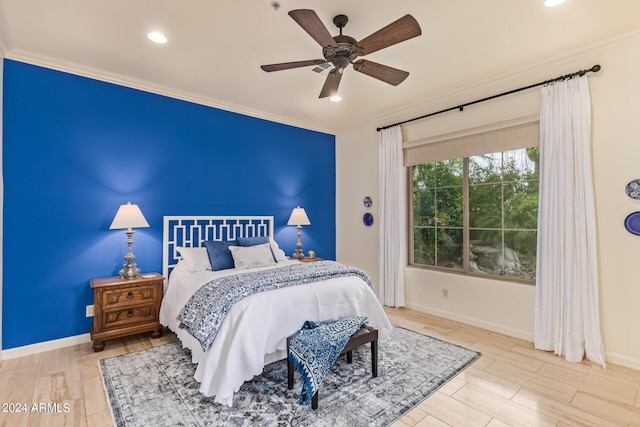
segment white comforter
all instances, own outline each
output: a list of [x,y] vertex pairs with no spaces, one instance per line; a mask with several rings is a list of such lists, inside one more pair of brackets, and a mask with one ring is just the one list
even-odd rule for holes
[[[286,338],[294,334],[306,320],[333,320],[344,317],[360,315],[369,317],[368,324],[378,329],[382,341],[388,338],[392,327],[374,293],[364,281],[357,277],[343,277],[320,282],[264,292],[247,297],[233,305],[224,321],[212,346],[205,353],[197,340],[179,326],[177,315],[194,292],[201,286],[218,277],[245,272],[236,269],[190,273],[181,261],[171,273],[161,309],[160,322],[175,332],[185,347],[191,349],[193,362],[198,364],[194,378],[201,383],[200,391],[207,396],[215,396],[216,402],[232,406],[234,394],[244,382],[261,373],[266,364],[286,357]],[[296,261],[282,261],[275,266],[249,270],[253,272],[261,269],[276,268]]]

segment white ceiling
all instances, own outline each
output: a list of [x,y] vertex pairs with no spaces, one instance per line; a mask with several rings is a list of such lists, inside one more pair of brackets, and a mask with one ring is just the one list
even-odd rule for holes
[[[279,0],[280,8],[274,11],[271,0],[239,0],[226,2],[207,0],[0,0],[0,36],[7,57],[124,84],[206,104],[313,129],[334,133],[354,123],[425,102],[462,88],[506,74],[640,28],[640,0],[569,0],[555,8],[544,8],[542,0],[322,0]],[[325,76],[304,68],[268,73],[259,68],[263,64],[322,58],[321,47],[286,13],[291,9],[314,9],[333,36],[339,32],[331,21],[336,14],[346,14],[350,19],[343,33],[359,40],[408,13],[416,18],[422,29],[421,36],[374,53],[364,58],[411,72],[407,79],[396,88],[348,68],[338,90],[344,101],[338,103],[318,98]],[[163,31],[170,40],[165,46],[151,43],[144,35],[151,30]]]

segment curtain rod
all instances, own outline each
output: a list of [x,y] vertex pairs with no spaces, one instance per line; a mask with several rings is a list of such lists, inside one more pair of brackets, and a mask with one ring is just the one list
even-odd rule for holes
[[535,87],[549,84],[565,80],[584,75],[588,72],[597,72],[601,70],[601,66],[597,64],[588,69],[578,71],[541,82],[537,83],[491,96],[446,109],[435,112],[389,125],[377,128],[378,132],[384,129],[391,128],[391,127],[404,124],[436,115],[458,109],[459,111],[463,111],[464,107],[490,100],[507,95],[526,90]]

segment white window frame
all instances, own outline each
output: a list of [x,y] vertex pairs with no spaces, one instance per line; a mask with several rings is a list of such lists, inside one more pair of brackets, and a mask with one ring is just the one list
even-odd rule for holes
[[[404,163],[407,167],[408,215],[407,227],[408,254],[407,258],[409,266],[414,267],[505,281],[529,284],[535,284],[535,279],[530,280],[509,275],[502,275],[471,271],[468,251],[470,235],[468,203],[469,177],[469,157],[486,154],[495,153],[538,146],[540,137],[539,124],[539,115],[533,115],[453,133],[407,142],[403,145]],[[437,162],[458,158],[463,159],[463,269],[457,269],[414,263],[414,235],[412,167],[417,165]],[[501,229],[504,234],[504,222]]]

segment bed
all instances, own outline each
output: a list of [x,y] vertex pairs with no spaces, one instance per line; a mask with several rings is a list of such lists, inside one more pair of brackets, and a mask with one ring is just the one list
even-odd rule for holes
[[[306,320],[331,320],[351,316],[368,316],[368,324],[379,330],[381,342],[391,333],[391,325],[371,287],[360,276],[343,276],[297,286],[269,290],[247,296],[233,303],[223,317],[213,341],[208,347],[186,330],[178,318],[193,294],[211,286],[212,282],[248,277],[255,279],[256,275],[274,275],[280,270],[301,268],[301,263],[287,258],[274,239],[274,216],[236,216],[232,217],[212,216],[165,216],[163,228],[163,276],[167,278],[160,316],[161,323],[174,331],[184,347],[191,350],[193,363],[197,364],[195,378],[200,384],[200,392],[207,396],[214,396],[216,402],[232,407],[234,394],[244,382],[260,374],[266,364],[286,358],[286,338],[294,334]],[[211,270],[218,263],[217,259],[209,258],[209,265],[202,257],[206,245],[221,245],[229,241],[246,240],[268,241],[275,264],[241,269],[240,267]]]

